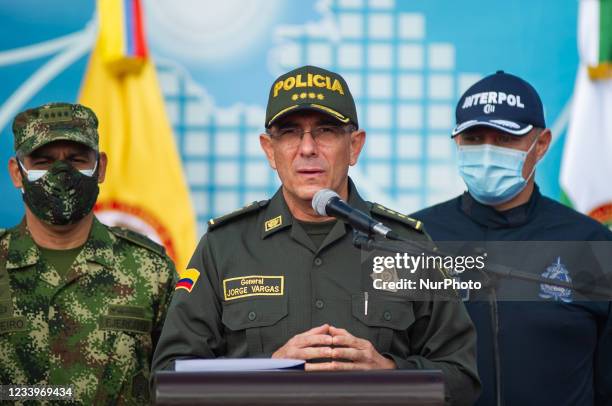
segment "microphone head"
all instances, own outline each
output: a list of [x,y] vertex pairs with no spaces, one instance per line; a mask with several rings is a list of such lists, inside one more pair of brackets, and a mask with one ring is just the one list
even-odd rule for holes
[[336,197],[340,197],[336,192],[330,189],[320,189],[314,196],[312,200],[312,206],[315,212],[316,213],[321,216],[328,216],[326,211],[326,207],[332,198]]

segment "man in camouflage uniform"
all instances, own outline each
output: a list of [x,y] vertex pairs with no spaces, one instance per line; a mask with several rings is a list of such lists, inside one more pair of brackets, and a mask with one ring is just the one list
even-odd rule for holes
[[162,327],[174,283],[174,266],[161,247],[143,236],[121,228],[109,228],[98,221],[92,212],[98,193],[98,184],[104,181],[107,157],[98,151],[97,117],[89,108],[77,104],[53,103],[19,113],[13,123],[16,156],[9,160],[9,170],[14,185],[22,190],[26,213],[23,221],[14,228],[0,231],[0,385],[73,385],[74,400],[81,404],[143,404],[149,401],[148,381],[151,357]]

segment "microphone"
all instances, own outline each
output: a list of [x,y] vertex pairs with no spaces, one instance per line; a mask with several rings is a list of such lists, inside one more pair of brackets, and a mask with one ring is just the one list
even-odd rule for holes
[[402,240],[400,236],[383,224],[377,221],[365,213],[352,207],[340,198],[338,194],[332,190],[328,189],[321,189],[315,195],[312,200],[312,206],[316,214],[321,216],[334,217],[339,219],[351,225],[355,230],[360,231],[368,235],[377,234],[393,240]]

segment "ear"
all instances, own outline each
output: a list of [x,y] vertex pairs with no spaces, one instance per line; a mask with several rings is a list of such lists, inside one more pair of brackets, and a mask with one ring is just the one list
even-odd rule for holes
[[350,160],[349,162],[350,166],[354,166],[357,162],[360,154],[365,143],[366,136],[366,132],[363,130],[357,130],[352,132],[350,136]]
[[536,142],[535,148],[536,152],[536,157],[538,161],[545,155],[550,145],[552,138],[552,134],[550,129],[546,128],[540,134]]
[[15,157],[11,157],[9,160],[8,164],[8,168],[11,179],[14,186],[19,189],[23,187],[21,171],[20,170],[19,165]]
[[268,160],[270,166],[275,170],[277,169],[276,167],[273,141],[268,133],[262,133],[259,137],[261,147],[265,153]]
[[105,178],[108,160],[107,156],[105,152],[100,152],[99,156],[98,171],[98,183],[100,184],[104,182]]

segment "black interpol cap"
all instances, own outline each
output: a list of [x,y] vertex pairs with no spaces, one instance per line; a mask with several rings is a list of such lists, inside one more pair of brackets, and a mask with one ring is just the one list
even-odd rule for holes
[[354,101],[346,82],[341,76],[336,73],[314,66],[303,66],[282,75],[274,81],[270,91],[266,112],[266,120],[265,125],[267,129],[278,119],[293,112],[305,110],[315,110],[329,115],[343,123],[351,123],[358,127],[357,115]]
[[498,70],[495,74],[486,77],[469,88],[461,97],[456,108],[456,121],[457,125],[452,132],[453,137],[469,128],[476,126],[489,126],[513,135],[525,135],[535,127],[546,128],[542,102],[537,92],[529,83],[518,77]]

